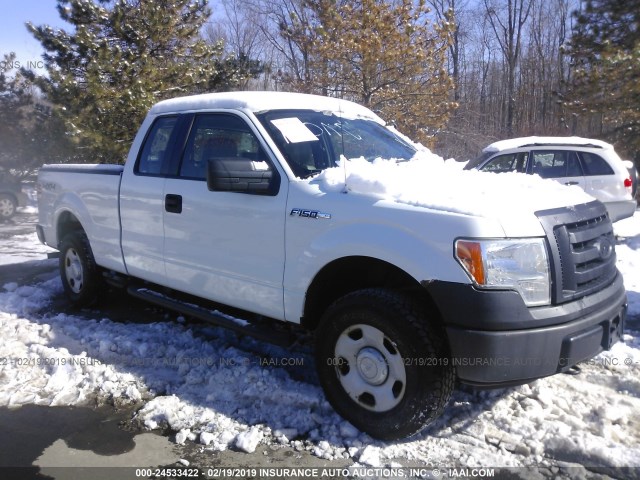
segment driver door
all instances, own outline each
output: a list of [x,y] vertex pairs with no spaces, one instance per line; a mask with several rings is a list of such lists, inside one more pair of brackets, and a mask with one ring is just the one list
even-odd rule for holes
[[[284,246],[284,232],[287,183],[282,181],[259,138],[244,118],[226,113],[208,113],[195,115],[180,164],[178,175],[174,178],[167,178],[164,189],[165,204],[164,219],[164,256],[168,287],[274,318],[284,319],[283,296]],[[207,162],[209,158],[238,159],[251,159],[274,171],[280,184],[276,194],[256,194],[222,191],[209,191],[206,180]]]

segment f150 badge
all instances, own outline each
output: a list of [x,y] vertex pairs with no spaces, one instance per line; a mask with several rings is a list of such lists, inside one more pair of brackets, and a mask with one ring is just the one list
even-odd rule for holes
[[331,219],[331,214],[305,209],[293,208],[290,213],[290,216],[296,216],[308,218],[321,219]]

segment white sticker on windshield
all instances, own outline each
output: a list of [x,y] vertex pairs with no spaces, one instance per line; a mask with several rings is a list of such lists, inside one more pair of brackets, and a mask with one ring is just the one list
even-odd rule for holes
[[269,165],[264,161],[252,161],[252,166],[254,171],[268,171],[269,169]]
[[270,121],[282,134],[288,143],[298,143],[312,141],[317,141],[318,139],[309,128],[296,117],[289,118],[285,118]]

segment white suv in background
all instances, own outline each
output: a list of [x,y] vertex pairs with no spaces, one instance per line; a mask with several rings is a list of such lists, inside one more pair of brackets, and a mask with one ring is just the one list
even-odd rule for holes
[[537,137],[533,136],[504,140],[493,143],[485,148],[480,156],[466,164],[465,169],[476,169],[489,172],[518,172],[538,175],[543,178],[550,178],[566,185],[578,185],[589,194],[605,204],[612,222],[633,216],[636,208],[636,203],[632,196],[633,181],[629,172],[611,144],[602,141],[577,137]]

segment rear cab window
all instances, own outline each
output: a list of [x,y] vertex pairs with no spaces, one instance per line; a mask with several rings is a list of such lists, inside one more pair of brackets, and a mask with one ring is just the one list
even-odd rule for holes
[[157,117],[145,139],[134,169],[134,173],[144,175],[166,175],[169,168],[169,156],[171,149],[172,142],[169,141],[174,133],[178,118],[177,116]]

